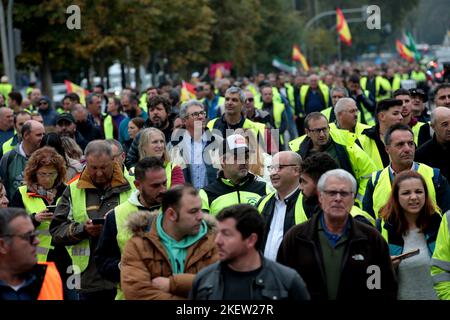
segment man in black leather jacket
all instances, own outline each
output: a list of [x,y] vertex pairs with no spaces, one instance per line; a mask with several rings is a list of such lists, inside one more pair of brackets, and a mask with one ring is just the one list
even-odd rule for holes
[[304,282],[297,272],[292,269],[265,258],[260,252],[264,230],[264,220],[254,207],[246,204],[240,204],[223,209],[217,217],[218,223],[218,232],[215,242],[218,247],[220,261],[205,268],[197,274],[189,298],[196,300],[296,300],[309,300],[309,295]]

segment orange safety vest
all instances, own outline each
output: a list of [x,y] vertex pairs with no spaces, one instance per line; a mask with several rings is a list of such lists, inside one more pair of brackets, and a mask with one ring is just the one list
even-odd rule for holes
[[43,283],[39,294],[37,300],[63,300],[63,290],[62,281],[59,273],[54,262],[38,262],[42,265],[47,265]]

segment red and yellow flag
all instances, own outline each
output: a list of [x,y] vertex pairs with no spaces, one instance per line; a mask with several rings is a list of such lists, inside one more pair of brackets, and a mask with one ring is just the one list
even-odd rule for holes
[[180,100],[183,102],[193,99],[197,98],[196,97],[195,93],[196,93],[195,87],[191,84],[185,81],[182,81],[181,94]]
[[309,66],[304,56],[301,52],[299,46],[294,44],[293,46],[292,53],[292,59],[293,61],[297,61],[301,63],[303,68],[305,71],[309,71]]
[[414,53],[405,46],[400,40],[396,40],[396,47],[397,51],[402,58],[410,62],[413,62],[414,60]]
[[345,43],[349,46],[351,46],[352,42],[351,34],[347,23],[344,17],[342,10],[339,8],[337,8],[336,11],[337,31],[339,35],[341,41]]
[[64,80],[65,86],[66,84],[67,93],[71,93],[73,92],[77,94],[80,98],[80,103],[85,106],[85,98],[89,93],[89,91],[80,86],[79,86],[72,82],[68,80]]

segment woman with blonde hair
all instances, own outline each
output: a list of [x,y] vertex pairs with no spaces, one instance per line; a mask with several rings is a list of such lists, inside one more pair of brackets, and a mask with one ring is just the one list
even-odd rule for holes
[[[390,197],[387,203],[380,211],[380,217],[377,221],[377,228],[388,243],[394,266],[398,267],[398,278],[399,282],[398,299],[405,300],[415,300],[419,299],[428,300],[436,300],[437,296],[433,288],[433,282],[430,272],[430,265],[441,220],[441,215],[437,213],[429,194],[428,188],[424,179],[419,173],[409,170],[397,174],[394,180]],[[400,254],[418,250],[418,254],[406,257]]]
[[169,189],[175,185],[184,184],[185,182],[184,176],[181,167],[172,163],[169,156],[167,149],[164,135],[162,131],[156,128],[147,128],[142,131],[141,134],[138,147],[139,153],[139,159],[142,159],[146,157],[156,157],[160,158],[164,161],[164,165],[166,170],[167,184],[167,189]]

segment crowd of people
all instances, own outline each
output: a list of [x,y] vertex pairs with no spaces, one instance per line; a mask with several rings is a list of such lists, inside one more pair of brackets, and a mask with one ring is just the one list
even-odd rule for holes
[[417,65],[409,66],[393,63],[382,67],[332,64],[316,73],[292,75],[271,73],[239,78],[226,77],[217,81],[193,78],[196,98],[180,102],[182,88],[169,82],[142,92],[127,87],[116,97],[99,85],[83,99],[74,93],[67,94],[60,103],[55,105],[36,88],[30,88],[27,98],[12,90],[0,98],[0,300],[179,300],[257,300],[416,299],[427,300],[450,299],[450,83],[433,83]]

